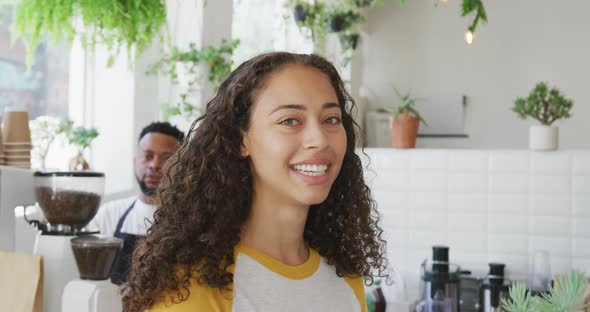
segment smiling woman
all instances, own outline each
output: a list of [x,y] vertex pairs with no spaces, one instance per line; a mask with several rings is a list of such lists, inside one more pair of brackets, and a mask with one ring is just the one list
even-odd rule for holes
[[319,56],[275,52],[258,56],[240,65],[221,85],[217,94],[208,104],[205,114],[195,122],[181,148],[168,162],[158,190],[158,209],[146,238],[135,251],[130,280],[124,287],[125,311],[210,311],[275,310],[280,306],[282,311],[366,311],[362,276],[371,284],[373,275],[386,276],[385,245],[377,221],[378,217],[368,188],[363,179],[361,161],[355,153],[355,125],[350,112],[355,106],[334,66]]

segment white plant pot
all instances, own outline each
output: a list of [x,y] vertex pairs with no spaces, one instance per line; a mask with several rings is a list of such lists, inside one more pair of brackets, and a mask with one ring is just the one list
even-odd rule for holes
[[558,147],[559,130],[557,126],[534,125],[530,127],[529,138],[529,146],[531,150],[540,151],[549,151],[556,150]]

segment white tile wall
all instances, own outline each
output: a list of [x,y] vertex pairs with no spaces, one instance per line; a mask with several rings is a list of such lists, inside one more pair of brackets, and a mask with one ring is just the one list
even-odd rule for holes
[[[426,150],[364,149],[370,159],[366,179],[372,191],[382,218],[381,224],[387,236],[390,262],[394,269],[404,273],[410,296],[416,294],[411,287],[418,285],[420,261],[431,256],[431,246],[442,243],[450,246],[451,260],[476,272],[485,273],[488,261],[506,262],[509,274],[520,277],[527,275],[535,250],[549,250],[551,257],[551,265],[554,273],[560,273],[574,267],[590,273],[590,151],[561,151],[545,153],[513,150]],[[366,166],[368,158],[361,156]]]

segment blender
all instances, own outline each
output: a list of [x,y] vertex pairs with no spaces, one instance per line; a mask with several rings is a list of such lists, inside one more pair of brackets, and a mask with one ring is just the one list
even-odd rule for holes
[[449,262],[449,248],[445,246],[433,246],[433,256],[432,260],[426,260],[422,263],[421,272],[421,280],[420,284],[421,298],[416,307],[416,312],[457,312],[459,308],[458,304],[459,292],[459,279],[460,275],[459,266]]
[[109,279],[114,262],[123,245],[123,240],[112,237],[100,235],[84,235],[71,239],[71,246],[77,265],[80,275],[80,279],[73,280],[68,283],[63,290],[62,303],[62,312],[75,312],[122,311],[122,305],[117,286],[111,283]]
[[35,220],[28,222],[37,225],[39,231],[35,239],[33,253],[43,256],[44,282],[44,312],[61,312],[61,305],[63,289],[69,281],[78,277],[78,272],[71,245],[72,238],[91,234],[82,230],[97,213],[104,190],[104,174],[96,172],[35,172],[33,176],[33,183],[37,201],[45,217],[47,225]]

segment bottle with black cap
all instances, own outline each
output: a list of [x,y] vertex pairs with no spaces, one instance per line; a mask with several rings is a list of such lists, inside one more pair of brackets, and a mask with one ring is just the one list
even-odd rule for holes
[[422,263],[421,276],[421,299],[416,308],[417,312],[458,312],[459,267],[455,264],[449,262],[449,248],[445,246],[433,246],[433,256],[432,260],[426,260]]
[[501,263],[489,263],[489,273],[486,277],[482,287],[482,304],[484,312],[494,312],[503,311],[502,307],[501,300],[509,297],[509,283],[504,277],[505,264]]

